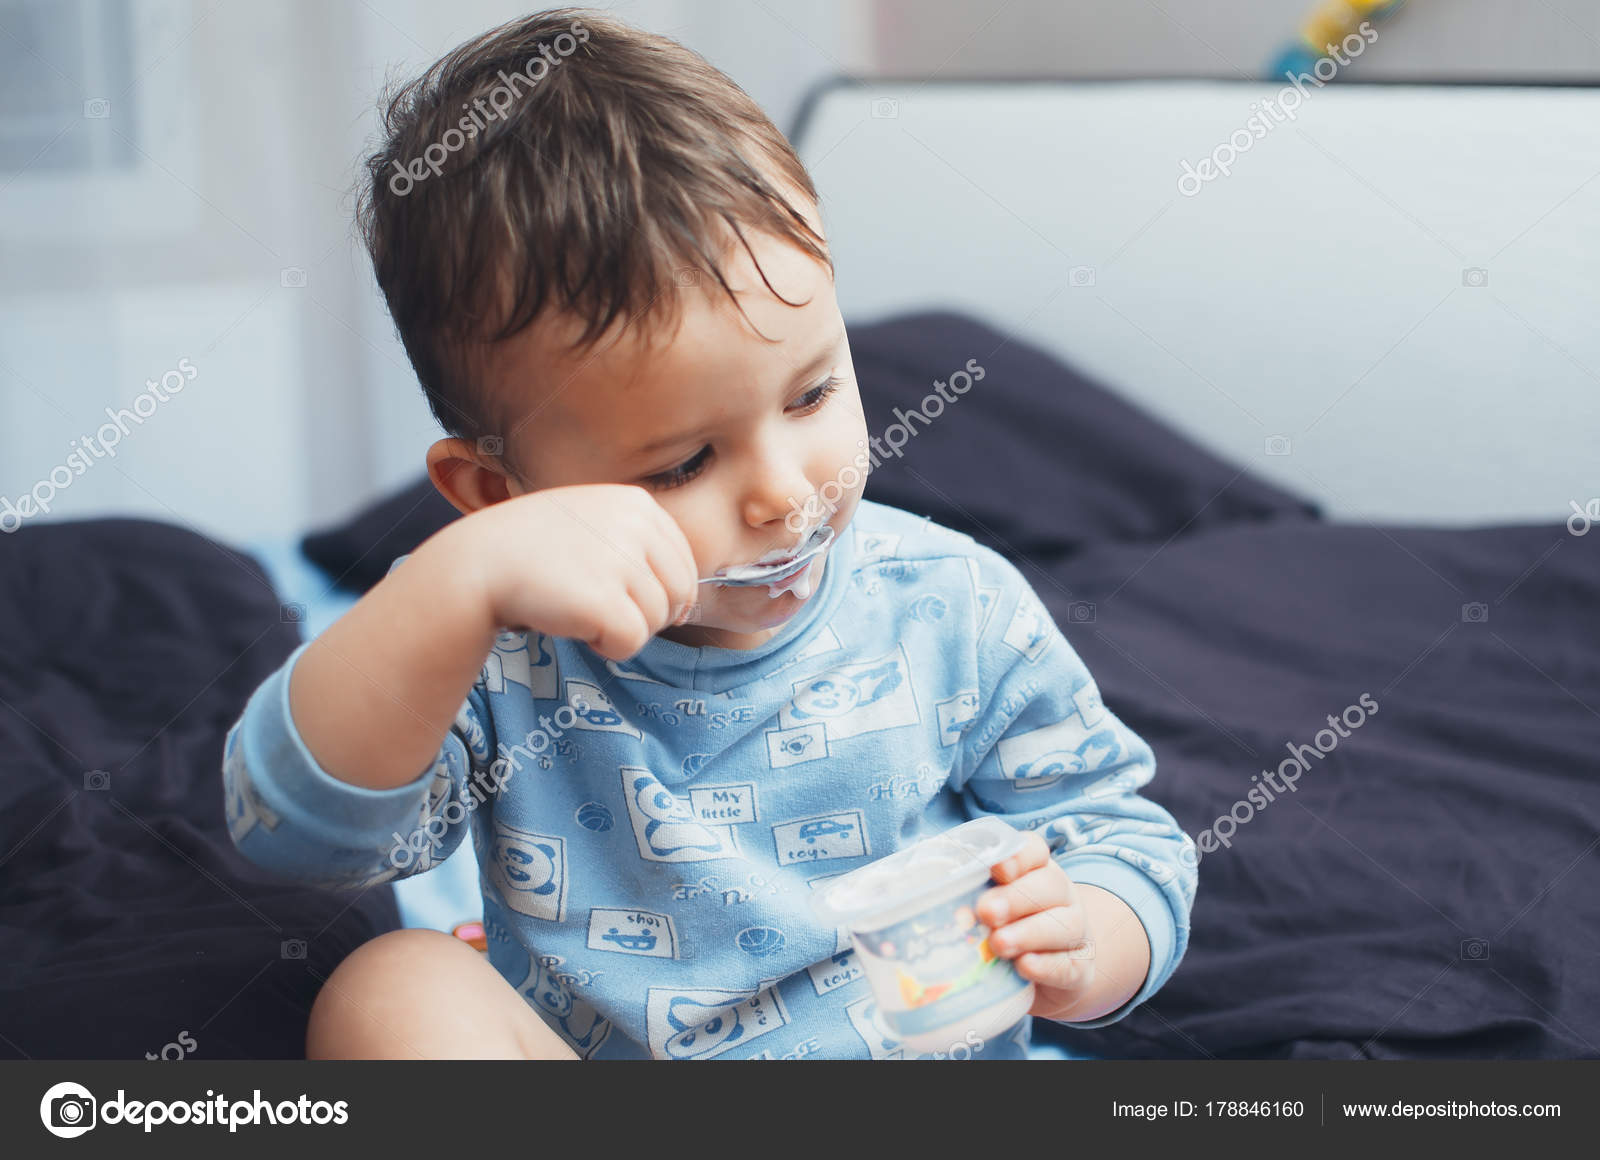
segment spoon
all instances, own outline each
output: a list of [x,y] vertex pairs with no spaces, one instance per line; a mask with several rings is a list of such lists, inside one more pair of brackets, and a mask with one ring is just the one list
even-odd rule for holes
[[776,564],[760,565],[753,564],[732,566],[719,570],[718,574],[700,579],[699,583],[718,583],[729,586],[758,586],[772,584],[796,575],[830,544],[836,531],[831,525],[822,524],[810,535],[793,559]]

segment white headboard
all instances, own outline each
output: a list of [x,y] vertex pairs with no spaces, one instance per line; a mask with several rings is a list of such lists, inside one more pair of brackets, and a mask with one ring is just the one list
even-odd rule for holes
[[[1238,465],[1318,499],[1337,517],[1440,524],[1561,520],[1600,487],[1600,88],[1335,85],[1309,88],[1289,120],[1277,102],[1282,85],[1227,82],[838,82],[814,93],[794,137],[822,196],[844,315],[853,324],[920,307],[958,308],[1054,351]],[[1179,183],[1182,161],[1230,160],[1229,174]]]

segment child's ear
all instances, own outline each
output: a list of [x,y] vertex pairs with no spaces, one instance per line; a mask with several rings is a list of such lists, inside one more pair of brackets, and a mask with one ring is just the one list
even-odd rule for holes
[[523,489],[513,482],[506,469],[494,457],[480,453],[474,443],[458,438],[446,438],[436,442],[427,450],[426,462],[429,476],[439,493],[463,514],[469,514],[522,493]]

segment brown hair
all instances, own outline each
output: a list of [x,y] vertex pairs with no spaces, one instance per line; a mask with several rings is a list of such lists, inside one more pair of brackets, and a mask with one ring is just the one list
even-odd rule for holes
[[619,316],[647,331],[678,326],[680,304],[673,290],[708,270],[737,307],[719,263],[730,232],[750,251],[742,225],[789,241],[833,270],[825,242],[766,174],[771,173],[817,202],[811,179],[786,139],[745,92],[700,56],[672,40],[640,31],[590,9],[544,11],[504,25],[460,46],[386,98],[383,146],[367,159],[357,219],[395,325],[437,420],[450,434],[473,441],[501,434],[495,402],[475,379],[490,345],[519,334],[549,306],[584,323],[574,350],[594,344]]

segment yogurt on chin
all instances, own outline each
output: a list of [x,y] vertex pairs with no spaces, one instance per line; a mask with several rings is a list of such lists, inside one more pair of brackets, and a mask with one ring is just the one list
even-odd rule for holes
[[805,601],[820,584],[821,575],[824,568],[828,553],[824,552],[809,565],[793,576],[767,586],[769,598],[775,599],[787,592],[792,592],[799,601]]

